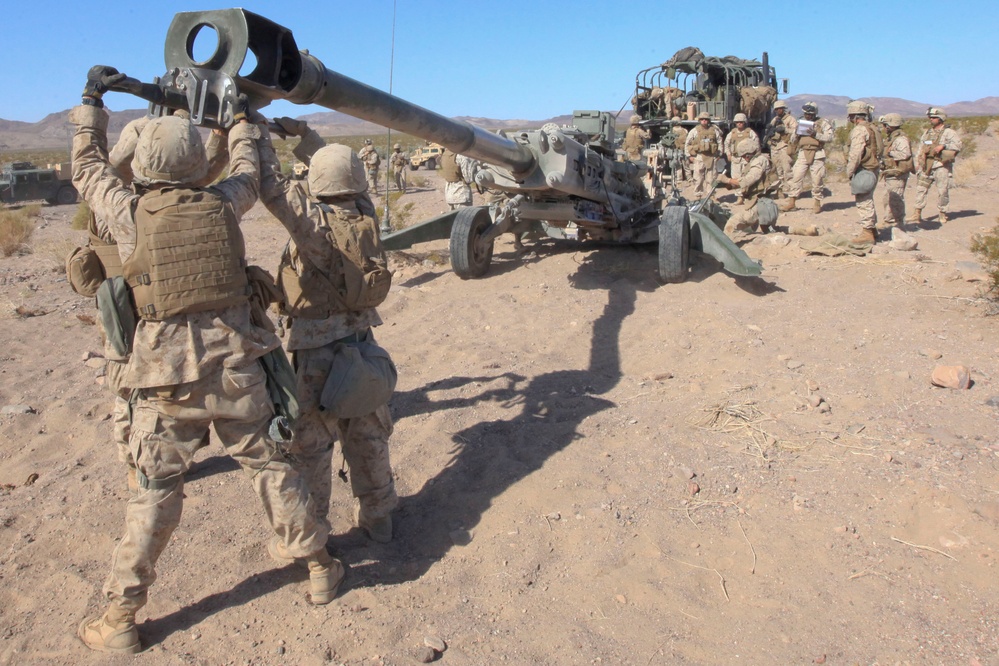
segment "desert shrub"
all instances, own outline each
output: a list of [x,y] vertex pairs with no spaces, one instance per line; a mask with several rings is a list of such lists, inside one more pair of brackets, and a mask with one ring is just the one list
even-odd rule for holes
[[21,208],[0,210],[0,252],[6,257],[18,252],[27,251],[31,249],[27,244],[33,233],[35,226],[35,218],[39,215],[40,205],[30,205]]
[[409,226],[414,203],[400,203],[401,192],[392,192],[388,194],[388,205],[390,214],[389,221],[391,227],[394,231],[403,229]]
[[989,276],[988,295],[992,300],[999,300],[999,224],[989,232],[973,235],[970,248],[973,254],[978,256]]
[[88,204],[85,201],[80,203],[75,214],[71,221],[71,228],[75,230],[85,230],[89,228],[90,209]]

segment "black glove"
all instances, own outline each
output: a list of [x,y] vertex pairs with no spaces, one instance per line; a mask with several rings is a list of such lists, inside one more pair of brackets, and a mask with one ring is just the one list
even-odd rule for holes
[[775,134],[783,134],[787,131],[786,130],[783,124],[779,124],[775,125],[773,130]]
[[117,69],[107,66],[97,65],[88,70],[87,81],[83,93],[83,97],[89,97],[96,100],[101,100],[103,94],[115,85],[127,78],[125,74],[119,73]]
[[251,114],[249,100],[246,94],[240,93],[237,98],[235,105],[235,112],[233,118],[235,124],[243,120],[250,121],[250,112]]

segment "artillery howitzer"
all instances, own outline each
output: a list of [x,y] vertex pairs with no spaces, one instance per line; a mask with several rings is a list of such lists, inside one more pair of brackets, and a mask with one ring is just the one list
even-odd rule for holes
[[[245,93],[256,111],[277,98],[300,104],[316,104],[430,141],[485,163],[476,176],[477,185],[507,195],[503,203],[460,209],[383,237],[387,249],[403,249],[419,242],[450,237],[451,267],[463,278],[484,276],[491,261],[494,240],[503,233],[521,233],[540,226],[552,237],[591,239],[629,243],[659,242],[659,275],[667,283],[685,280],[690,247],[710,253],[735,275],[760,275],[761,267],[724,236],[719,223],[701,214],[690,214],[685,205],[668,205],[663,197],[650,197],[641,179],[647,169],[643,163],[614,161],[614,118],[606,112],[576,112],[573,126],[547,125],[508,136],[491,132],[466,122],[450,119],[327,69],[313,54],[298,50],[290,30],[242,9],[178,13],[169,27],[165,48],[167,73],[149,85],[130,79],[113,89],[130,92],[151,101],[150,112],[157,116],[172,108],[188,109],[195,124],[225,127],[232,123],[237,94]],[[201,31],[213,30],[219,42],[211,56],[197,62],[192,54]],[[247,75],[239,73],[250,53],[257,63]]]

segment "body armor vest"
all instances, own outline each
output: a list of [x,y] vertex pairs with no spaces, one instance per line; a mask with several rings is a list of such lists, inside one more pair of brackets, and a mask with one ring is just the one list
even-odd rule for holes
[[450,150],[446,150],[440,159],[442,177],[449,183],[463,182],[461,171],[456,162],[457,154]]
[[375,307],[383,302],[389,291],[391,280],[375,220],[358,212],[340,209],[320,204],[319,208],[325,224],[330,230],[325,237],[334,249],[329,266],[318,267],[298,252],[298,247],[290,242],[282,256],[277,285],[283,293],[282,313],[294,318],[321,320],[334,315]]
[[139,317],[148,320],[161,320],[174,315],[228,308],[248,301],[248,284],[245,268],[243,239],[233,206],[218,194],[206,189],[165,188],[147,193],[139,199],[135,210],[136,234],[136,249],[123,265],[123,276],[131,289]]
[[886,176],[891,175],[887,172],[896,171],[899,173],[893,175],[902,175],[914,172],[914,161],[911,154],[911,149],[909,158],[897,160],[891,157],[890,152],[895,140],[900,136],[904,135],[901,129],[897,129],[890,133],[884,146],[883,155],[883,162],[886,169]]
[[687,137],[689,132],[681,126],[673,127],[673,131],[676,135],[676,138],[674,142],[674,148],[682,150],[684,148]]
[[733,155],[735,149],[740,141],[750,138],[756,134],[753,129],[747,127],[742,130],[734,129],[729,132],[732,137],[732,144]]
[[863,152],[860,159],[860,166],[864,169],[871,171],[876,171],[880,166],[878,158],[879,153],[878,146],[880,142],[876,130],[868,123],[862,123],[862,127],[868,132],[868,141],[864,148]]
[[699,126],[692,131],[697,133],[695,138],[694,149],[696,154],[714,156],[719,154],[719,145],[717,133],[711,125],[706,128]]

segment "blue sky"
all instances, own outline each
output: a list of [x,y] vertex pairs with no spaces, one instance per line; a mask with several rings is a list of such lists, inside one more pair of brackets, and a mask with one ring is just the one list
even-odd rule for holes
[[[397,0],[393,93],[447,116],[467,115],[506,119],[543,119],[584,107],[618,111],[631,97],[637,71],[667,60],[677,49],[693,44],[708,54],[758,58],[765,49],[779,76],[791,79],[790,93],[899,97],[936,105],[999,95],[999,12],[995,0],[840,2],[743,2],[679,3],[645,0],[618,2],[511,0],[498,2]],[[145,81],[164,72],[163,45],[167,28],[175,12],[224,8],[199,2],[144,2],[109,0],[94,4],[47,0],[4,2],[1,34],[6,64],[0,71],[0,119],[34,122],[77,104],[87,70],[93,64],[108,64]],[[307,48],[329,68],[383,90],[390,88],[393,0],[282,2],[247,0],[243,6],[293,30],[299,48]],[[268,115],[301,115],[321,109],[276,103],[264,111]],[[141,101],[114,93],[106,99],[111,109],[142,108]],[[964,55],[975,59],[973,66],[959,64]]]

